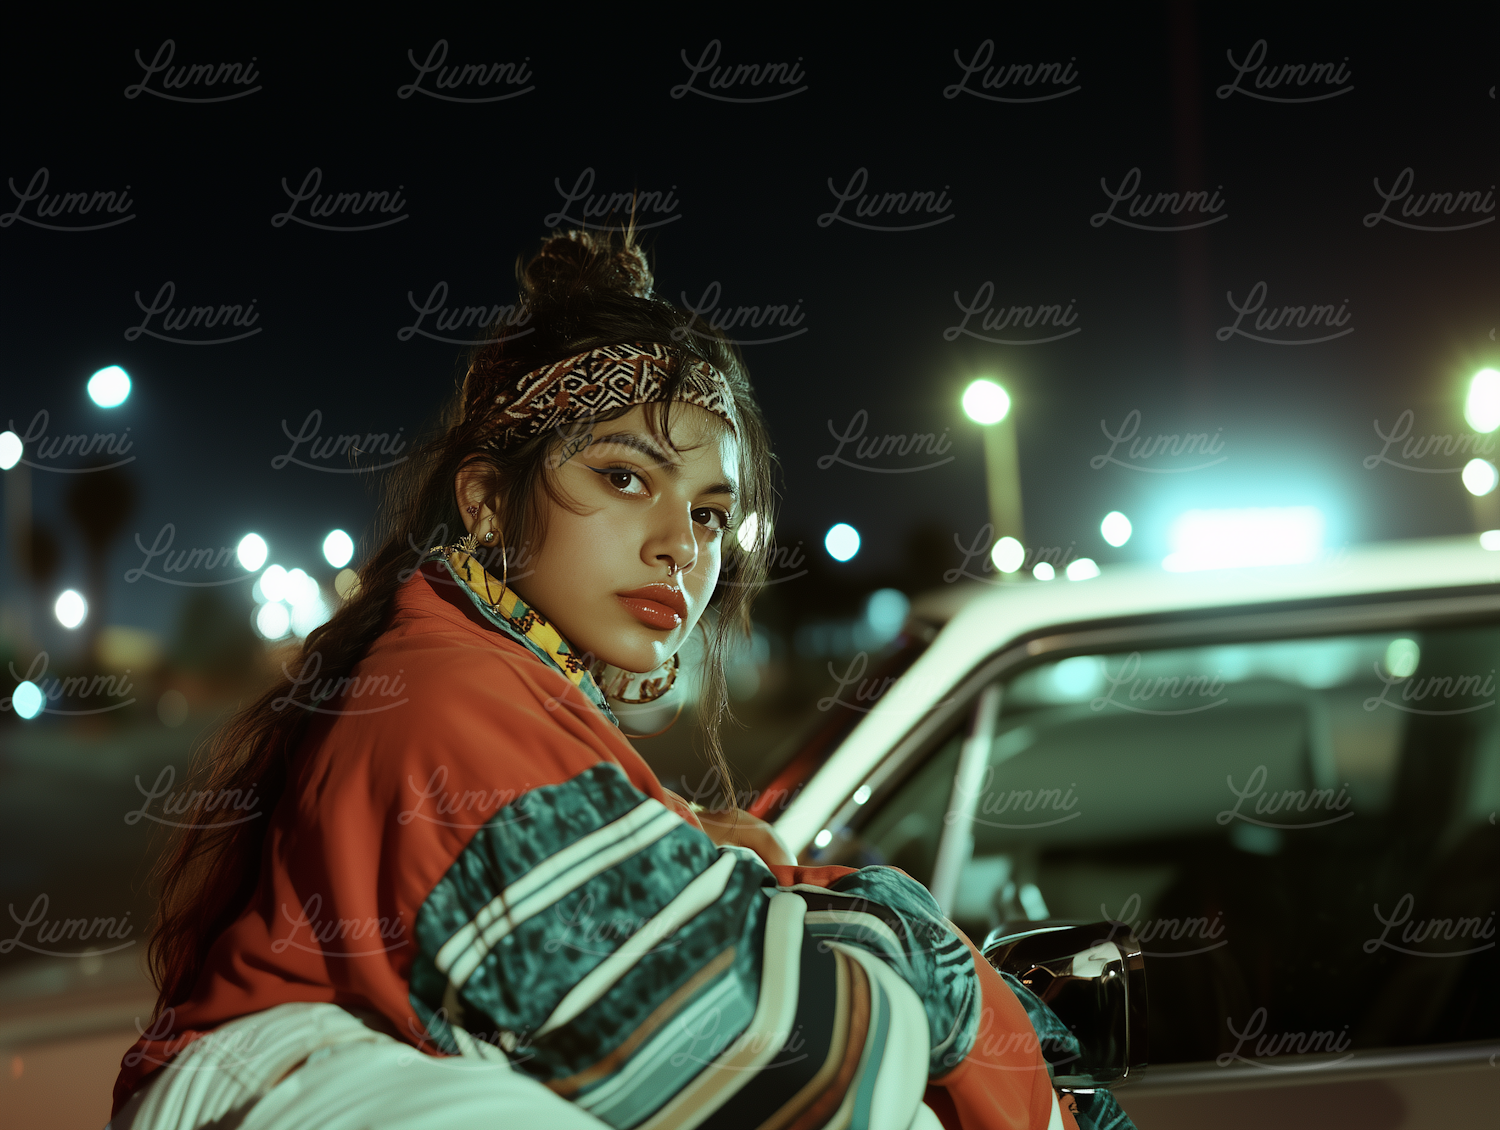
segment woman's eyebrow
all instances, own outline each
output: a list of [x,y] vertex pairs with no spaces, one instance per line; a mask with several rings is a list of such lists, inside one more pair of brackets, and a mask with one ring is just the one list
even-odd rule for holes
[[646,456],[668,471],[675,472],[680,464],[680,460],[674,460],[668,457],[654,440],[646,436],[628,432],[600,436],[594,440],[590,447],[612,444],[635,450]]
[[[588,446],[593,447],[613,444],[641,452],[667,473],[674,476],[679,473],[682,463],[680,457],[673,459],[668,457],[653,438],[643,435],[629,432],[608,434],[597,438]],[[729,481],[719,481],[697,493],[704,495],[726,495],[733,499],[738,498],[738,487]]]

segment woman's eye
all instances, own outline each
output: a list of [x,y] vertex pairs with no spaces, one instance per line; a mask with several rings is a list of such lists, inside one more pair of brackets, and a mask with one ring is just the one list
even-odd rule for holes
[[622,493],[630,495],[640,495],[646,493],[645,485],[638,474],[629,470],[618,468],[589,468],[602,476],[609,485]]
[[713,508],[697,508],[692,513],[693,520],[715,532],[724,532],[728,527],[728,516],[724,511]]

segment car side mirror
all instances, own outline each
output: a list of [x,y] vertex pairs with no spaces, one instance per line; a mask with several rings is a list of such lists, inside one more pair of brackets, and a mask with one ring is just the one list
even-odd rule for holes
[[1048,1007],[1070,1034],[1039,1032],[1042,1053],[1053,1069],[1053,1083],[1061,1089],[1085,1091],[1110,1087],[1147,1067],[1147,1000],[1144,958],[1138,941],[1129,927],[1115,920],[1083,925],[1053,922],[1034,922],[1001,927],[988,934],[981,952],[996,969],[1014,977]]

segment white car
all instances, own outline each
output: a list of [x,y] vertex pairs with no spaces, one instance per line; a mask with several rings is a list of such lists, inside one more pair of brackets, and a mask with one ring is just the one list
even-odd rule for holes
[[887,687],[876,667],[823,703],[859,720],[840,740],[812,744],[784,768],[757,805],[805,863],[895,864],[928,885],[949,916],[975,938],[1032,923],[1124,921],[1141,941],[1149,990],[1149,1064],[1114,1093],[1142,1127],[1486,1124],[1500,1105],[1500,826],[1500,554],[1467,537],[1359,547],[1308,565],[1171,573],[1152,566],[1109,568],[1090,580],[959,585],[918,600],[890,670],[906,669]]

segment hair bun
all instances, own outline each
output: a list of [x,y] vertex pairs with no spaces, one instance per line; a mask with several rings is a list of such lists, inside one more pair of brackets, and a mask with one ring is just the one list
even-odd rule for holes
[[650,298],[655,281],[645,255],[628,230],[617,244],[613,234],[574,230],[551,235],[521,271],[521,286],[527,300],[559,298],[581,291],[610,292],[640,298]]

